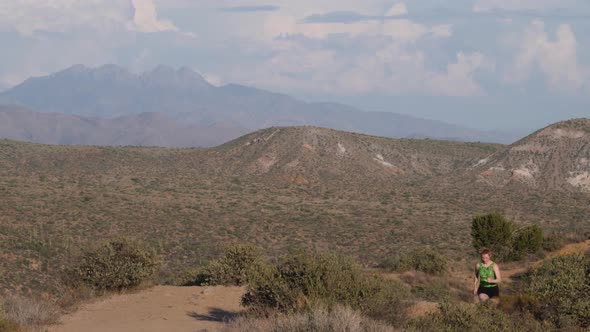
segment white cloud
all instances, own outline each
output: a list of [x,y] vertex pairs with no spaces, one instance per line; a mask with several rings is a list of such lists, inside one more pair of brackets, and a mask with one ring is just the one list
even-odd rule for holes
[[367,51],[357,55],[347,54],[335,50],[307,48],[302,44],[292,41],[282,43],[282,48],[270,59],[252,68],[240,68],[229,75],[230,79],[264,88],[289,92],[308,93],[351,94],[381,93],[387,95],[419,94],[453,96],[464,96],[481,95],[485,93],[474,77],[477,72],[494,70],[494,66],[492,61],[481,53],[458,53],[455,62],[449,63],[443,71],[434,71],[427,67],[427,54],[419,50],[412,50],[404,40],[391,43],[373,53]]
[[577,53],[577,42],[576,37],[570,25],[566,24],[560,25],[557,29],[555,40],[551,41],[545,29],[545,26],[543,22],[536,20],[529,25],[526,30],[520,46],[520,51],[510,72],[506,75],[509,81],[514,82],[523,82],[529,78],[533,70],[538,69],[548,78],[549,84],[554,90],[565,92],[575,92],[589,84],[589,70],[579,63]]
[[432,91],[436,94],[451,96],[466,96],[481,95],[485,93],[473,77],[476,72],[481,70],[490,71],[494,69],[493,63],[481,53],[473,53],[471,54],[457,53],[457,62],[449,64],[445,73],[439,73],[435,74],[429,79],[428,83]]
[[408,12],[406,5],[402,2],[403,3],[397,3],[390,8],[386,13],[385,16],[397,16],[406,15]]
[[159,18],[153,0],[82,0],[11,0],[9,1],[0,1],[0,30],[13,29],[25,36],[31,36],[37,31],[62,32],[70,32],[80,29],[93,29],[103,33],[119,31],[128,28],[135,31],[144,32],[180,31],[171,21]]
[[133,24],[132,27],[142,32],[151,32],[174,31],[180,31],[171,21],[163,19],[159,19],[157,14],[156,7],[153,0],[131,0],[134,8]]
[[578,2],[575,0],[480,0],[474,5],[473,10],[477,12],[486,11],[497,9],[510,10],[544,10],[564,8],[573,6]]
[[36,31],[67,32],[78,27],[90,27],[106,31],[110,31],[126,21],[130,7],[127,0],[114,0],[110,1],[92,0],[77,1],[71,0],[55,0],[51,1],[41,0],[11,0],[0,2],[0,29],[13,29],[25,36],[30,36]]

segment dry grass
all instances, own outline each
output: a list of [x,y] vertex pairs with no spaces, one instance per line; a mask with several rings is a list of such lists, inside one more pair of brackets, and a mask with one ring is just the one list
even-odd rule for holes
[[363,317],[360,313],[346,307],[338,306],[332,310],[328,310],[317,308],[306,313],[290,315],[275,315],[268,318],[262,318],[242,317],[228,323],[223,330],[225,332],[240,332],[244,331],[273,332],[340,332],[344,331],[351,332],[393,332],[394,328],[385,324]]
[[60,315],[60,310],[56,305],[50,302],[41,300],[36,300],[19,296],[12,296],[5,298],[2,304],[2,308],[4,312],[4,318],[9,321],[13,322],[29,331],[41,330],[43,326],[57,322]]

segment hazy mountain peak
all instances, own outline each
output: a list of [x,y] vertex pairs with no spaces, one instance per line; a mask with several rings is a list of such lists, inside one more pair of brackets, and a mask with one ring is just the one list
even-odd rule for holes
[[183,67],[177,70],[169,66],[161,65],[154,68],[154,70],[143,72],[142,77],[147,84],[151,86],[171,86],[180,89],[203,89],[212,88],[213,86],[208,83],[200,74],[187,67]]
[[88,67],[82,64],[76,64],[63,70],[55,73],[51,76],[57,76],[74,75],[78,74],[87,73],[91,71],[91,68]]

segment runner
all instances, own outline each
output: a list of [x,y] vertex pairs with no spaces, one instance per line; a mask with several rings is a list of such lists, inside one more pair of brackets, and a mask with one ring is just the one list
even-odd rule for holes
[[492,299],[495,303],[499,302],[499,288],[498,284],[501,283],[501,275],[499,266],[491,260],[492,252],[488,249],[481,250],[481,262],[476,264],[475,271],[475,278],[473,294],[476,296],[478,301],[483,302]]

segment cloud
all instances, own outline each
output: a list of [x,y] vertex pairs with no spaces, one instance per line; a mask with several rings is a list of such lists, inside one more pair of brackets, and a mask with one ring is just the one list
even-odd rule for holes
[[497,9],[521,11],[522,10],[550,10],[568,8],[579,8],[579,5],[583,3],[578,0],[480,0],[473,6],[473,10],[477,12],[486,11]]
[[[374,93],[391,96],[409,94],[447,96],[465,96],[482,95],[486,93],[478,83],[476,77],[479,72],[492,72],[494,68],[493,61],[481,53],[458,53],[453,61],[440,71],[428,68],[428,53],[417,49],[410,43],[402,40],[395,41],[384,39],[380,42],[368,41],[361,35],[350,41],[349,49],[354,43],[360,51],[353,53],[346,53],[341,50],[347,47],[338,35],[326,37],[322,45],[317,39],[307,39],[302,37],[277,40],[281,45],[272,57],[252,67],[240,68],[229,75],[228,79],[264,88],[293,93],[321,93],[341,95],[360,95]],[[331,49],[325,46],[340,43],[339,47]],[[325,40],[338,39],[337,43]]]
[[156,8],[153,0],[131,0],[134,8],[133,25],[131,26],[141,32],[145,32],[149,33],[153,32],[174,31],[179,31],[179,28],[174,25],[171,21],[163,19],[158,19]]
[[270,12],[279,10],[280,8],[279,6],[271,5],[246,5],[242,6],[240,6],[224,7],[219,9],[224,12],[237,13],[260,12]]
[[527,28],[522,39],[519,52],[513,66],[510,71],[506,76],[509,81],[514,82],[522,82],[528,80],[534,70],[540,70],[548,79],[550,87],[557,91],[564,92],[575,92],[588,86],[589,82],[589,70],[578,62],[577,48],[578,45],[575,34],[569,24],[563,24],[558,27],[556,33],[555,40],[551,41],[546,30],[543,22],[535,19]]
[[375,16],[368,16],[360,14],[356,12],[350,11],[337,11],[321,14],[315,14],[305,17],[303,20],[304,23],[354,23],[362,21],[383,19],[383,17]]
[[435,94],[449,96],[466,96],[483,95],[484,92],[478,83],[474,80],[474,74],[478,71],[482,70],[487,71],[493,71],[494,65],[487,57],[480,53],[466,54],[461,52],[457,54],[457,62],[448,64],[446,72],[442,73],[436,73],[427,81],[430,88]]
[[386,16],[393,16],[391,17],[398,16],[407,15],[408,13],[407,7],[406,7],[405,3],[397,3],[390,8],[385,15]]
[[127,21],[130,7],[129,2],[124,0],[115,0],[106,2],[99,0],[88,0],[82,1],[60,0],[47,1],[41,0],[14,0],[14,1],[0,1],[0,30],[13,30],[24,36],[31,36],[37,32],[55,32],[66,33],[81,27],[85,29],[89,27],[102,30],[106,32],[115,30]]

